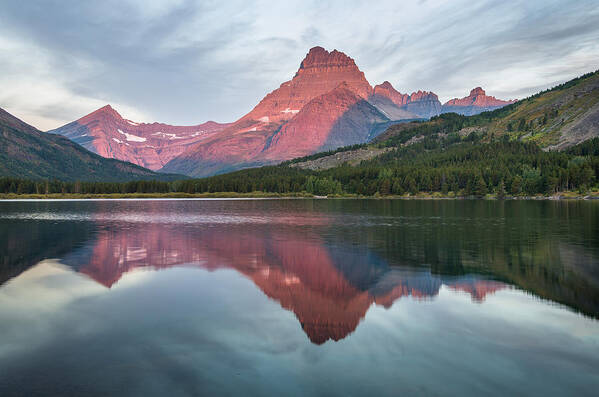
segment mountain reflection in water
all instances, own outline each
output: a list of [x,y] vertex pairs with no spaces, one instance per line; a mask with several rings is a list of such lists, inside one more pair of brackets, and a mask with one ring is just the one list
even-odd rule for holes
[[422,269],[393,269],[382,259],[367,250],[351,246],[328,246],[316,236],[287,229],[274,235],[267,230],[248,234],[238,227],[227,230],[186,230],[170,225],[149,225],[142,228],[122,230],[103,230],[86,246],[63,258],[62,262],[71,266],[109,289],[126,273],[138,268],[164,269],[179,265],[196,266],[210,270],[231,268],[246,276],[269,297],[279,302],[282,307],[294,313],[312,342],[320,344],[330,339],[338,341],[354,331],[372,303],[388,308],[398,299],[409,296],[422,300],[436,296],[444,283],[452,289],[469,293],[474,301],[482,302],[487,295],[507,286],[502,283],[483,279],[475,276],[443,277]]
[[[7,211],[0,232],[6,239],[2,251],[1,281],[14,277],[43,258],[57,257],[65,264],[108,288],[114,286],[124,274],[135,269],[160,270],[182,265],[210,270],[233,269],[250,279],[264,294],[295,314],[308,338],[315,344],[342,339],[354,331],[373,304],[389,308],[402,296],[425,301],[437,296],[442,286],[470,295],[473,302],[482,303],[487,295],[514,285],[543,298],[559,302],[593,317],[597,316],[599,303],[596,281],[597,269],[587,263],[595,260],[596,251],[586,251],[552,228],[520,223],[519,219],[530,204],[542,207],[545,203],[510,203],[507,209],[498,203],[491,209],[484,203],[445,203],[447,208],[427,203],[372,204],[370,209],[357,202],[318,204],[329,206],[321,209],[308,201],[284,204],[272,202],[237,202],[232,211],[226,204],[206,203],[201,205],[170,202],[139,202],[115,204],[116,211],[107,210],[112,204],[104,202],[65,205],[38,204],[28,212],[16,205]],[[545,215],[550,223],[552,216],[562,217],[560,210]],[[567,208],[567,216],[574,216],[578,208]],[[544,219],[536,216],[537,207],[532,207],[533,220]],[[439,207],[445,214],[439,218]],[[506,220],[516,223],[509,227]]]

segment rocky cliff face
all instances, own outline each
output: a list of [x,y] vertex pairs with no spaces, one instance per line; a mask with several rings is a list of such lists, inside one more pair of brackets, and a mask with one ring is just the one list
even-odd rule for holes
[[418,115],[424,118],[430,118],[441,113],[441,103],[435,93],[426,91],[420,91],[412,93],[408,102],[403,108],[405,110]]
[[154,170],[162,168],[166,163],[180,154],[189,146],[200,141],[213,133],[223,129],[228,125],[209,122],[194,126],[175,126],[158,123],[138,123],[125,119],[109,105],[107,105],[71,123],[49,132],[62,135],[85,147],[85,148],[106,158],[112,158],[127,161]]
[[373,94],[376,96],[381,96],[386,97],[398,106],[402,106],[408,103],[410,98],[409,94],[403,94],[397,91],[388,80],[384,82],[374,87]]
[[400,93],[387,80],[381,84],[374,87],[373,94],[371,102],[380,102],[382,98],[389,100],[399,108],[403,112],[407,115],[413,115],[412,118],[429,118],[440,114],[441,110],[441,104],[436,94],[426,91],[417,91],[409,95]]
[[311,100],[334,89],[342,83],[346,82],[347,88],[363,99],[368,99],[373,89],[365,78],[364,73],[359,70],[353,59],[343,53],[336,50],[329,52],[321,47],[314,47],[309,51],[292,80],[285,82],[277,89],[268,94],[252,111],[241,119],[245,121],[249,120],[276,123],[290,120]]
[[471,90],[468,96],[460,99],[456,98],[450,100],[443,105],[441,112],[446,113],[452,112],[465,115],[472,115],[487,111],[494,110],[515,102],[515,100],[501,100],[491,96],[487,96],[485,91],[481,87],[477,87]]

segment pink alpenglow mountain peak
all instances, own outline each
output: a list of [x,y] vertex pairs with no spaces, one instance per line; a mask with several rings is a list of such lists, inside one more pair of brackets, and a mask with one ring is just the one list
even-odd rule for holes
[[367,99],[372,92],[372,88],[361,71],[357,67],[353,59],[343,53],[336,50],[329,52],[321,47],[313,47],[301,63],[298,70],[292,80],[282,83],[279,88],[268,94],[251,112],[240,120],[262,120],[266,118],[275,123],[290,119],[302,109],[311,99],[337,88],[341,83],[345,82],[350,90],[363,99]]
[[413,115],[416,118],[428,118],[440,114],[441,110],[441,104],[436,94],[428,91],[418,91],[411,94],[402,94],[394,88],[390,82],[386,81],[381,84],[374,87],[373,99],[376,100],[382,97],[387,98],[402,110]]
[[483,111],[493,110],[516,102],[516,100],[502,100],[498,99],[493,96],[487,96],[485,91],[480,87],[476,87],[470,91],[469,96],[460,99],[456,98],[450,100],[443,105],[442,111],[443,113],[454,112],[466,115],[471,115],[479,113]]
[[481,88],[474,89],[469,97],[453,100],[442,106],[436,94],[428,91],[417,91],[410,94],[401,94],[387,81],[373,88],[352,58],[337,50],[328,51],[321,47],[313,47],[306,55],[293,77],[268,94],[248,113],[233,123],[225,124],[210,122],[193,126],[175,126],[158,123],[137,123],[123,118],[108,105],[78,120],[50,132],[64,135],[94,152],[106,157],[128,161],[151,169],[194,176],[207,176],[243,168],[271,164],[344,146],[367,142],[391,124],[411,119],[425,119],[450,111],[466,114],[475,114],[511,103],[486,96]]
[[59,128],[48,132],[63,135],[93,152],[107,158],[113,158],[126,161],[154,170],[162,168],[166,163],[180,154],[189,146],[200,141],[210,135],[225,128],[229,124],[221,124],[211,121],[196,126],[175,126],[159,123],[139,123],[125,119],[114,109],[109,104],[77,120]]
[[203,176],[253,165],[270,164],[342,146],[366,142],[374,125],[391,121],[390,117],[368,101],[374,91],[352,58],[336,50],[330,52],[321,47],[314,47],[309,51],[292,79],[281,84],[279,88],[266,95],[254,109],[226,129],[187,149],[183,154],[166,165],[164,170],[170,172],[182,172],[190,175]]

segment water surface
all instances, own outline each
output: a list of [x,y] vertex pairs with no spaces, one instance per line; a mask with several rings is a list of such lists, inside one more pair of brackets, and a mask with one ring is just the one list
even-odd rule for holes
[[595,395],[599,381],[599,203],[589,202],[326,200],[127,200],[119,201],[64,201],[0,202],[0,395],[100,395],[179,396],[207,394],[228,395],[385,395],[412,394],[439,395]]

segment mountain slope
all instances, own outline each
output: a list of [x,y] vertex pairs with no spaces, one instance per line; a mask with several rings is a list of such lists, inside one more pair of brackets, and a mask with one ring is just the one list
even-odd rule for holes
[[0,108],[0,176],[6,176],[33,179],[58,179],[68,181],[78,180],[85,181],[124,181],[138,179],[172,179],[179,176],[159,174],[135,165],[121,161],[106,159],[89,151],[68,139],[61,136],[42,132],[18,119]]
[[599,137],[599,71],[595,71],[518,102],[510,113],[496,120],[484,129],[493,135],[499,135],[507,132],[512,138],[528,142],[533,142],[548,150],[562,150],[595,137]]
[[372,88],[366,79],[363,72],[359,70],[354,60],[345,54],[336,50],[329,52],[320,46],[310,49],[292,80],[282,83],[279,88],[266,95],[254,109],[240,120],[264,121],[274,123],[291,119],[305,105],[311,100],[334,89],[342,83],[347,83],[349,89],[362,98],[366,99],[372,94]]
[[[389,120],[385,115],[363,98],[355,94],[347,83],[343,83],[332,91],[313,99],[291,120],[280,129],[273,137],[264,153],[264,158],[275,161],[280,161],[295,157],[299,157],[318,152],[337,148],[341,146],[350,145],[367,142],[372,127],[378,123],[383,123]],[[304,132],[310,131],[309,136]]]
[[414,137],[424,137],[436,134],[447,134],[455,132],[462,136],[475,132],[489,140],[496,136],[508,135],[510,139],[536,143],[546,150],[561,150],[599,136],[599,70],[577,78],[514,103],[494,110],[469,117],[451,114],[444,114],[425,123],[418,123],[391,127],[377,139],[398,139],[403,143]]
[[89,150],[106,158],[113,158],[126,161],[154,170],[160,169],[169,161],[181,153],[189,146],[200,141],[213,133],[226,128],[227,124],[222,124],[210,122],[194,126],[175,126],[159,123],[138,123],[125,119],[109,105],[107,105],[75,121],[48,132],[63,135]]

